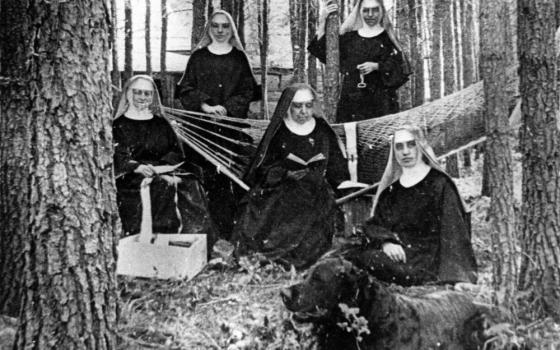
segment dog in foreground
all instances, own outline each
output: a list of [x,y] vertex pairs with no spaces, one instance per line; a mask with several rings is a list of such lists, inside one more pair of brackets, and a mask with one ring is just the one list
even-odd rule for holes
[[[313,322],[320,349],[350,349],[430,350],[434,349],[457,350],[472,350],[482,348],[484,329],[487,325],[485,314],[491,310],[485,305],[475,303],[472,297],[463,293],[445,290],[414,297],[391,292],[386,285],[356,267],[349,261],[337,257],[321,260],[311,268],[303,282],[284,289],[281,293],[285,306],[294,313],[294,318],[301,322]],[[341,308],[342,303],[351,308],[359,308],[358,316],[366,319],[369,332],[360,333],[359,328],[340,326],[346,321],[346,326],[350,323]]]

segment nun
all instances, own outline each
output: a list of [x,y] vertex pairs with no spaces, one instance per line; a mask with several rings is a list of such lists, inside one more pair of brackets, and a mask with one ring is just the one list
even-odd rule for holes
[[149,186],[149,205],[151,209],[148,214],[152,224],[151,232],[160,233],[195,233],[206,234],[210,247],[214,240],[215,232],[210,219],[206,197],[197,177],[197,169],[190,164],[171,125],[164,115],[156,86],[152,78],[146,75],[136,75],[127,82],[120,99],[113,124],[113,137],[115,150],[114,159],[118,207],[123,229],[124,235],[131,235],[139,233],[143,219],[143,209],[148,203],[141,200],[141,189]]

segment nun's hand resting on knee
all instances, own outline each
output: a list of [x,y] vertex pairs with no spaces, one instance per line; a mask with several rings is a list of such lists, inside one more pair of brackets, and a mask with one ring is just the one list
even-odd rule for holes
[[387,242],[383,244],[382,249],[382,250],[392,261],[406,263],[406,255],[401,245]]

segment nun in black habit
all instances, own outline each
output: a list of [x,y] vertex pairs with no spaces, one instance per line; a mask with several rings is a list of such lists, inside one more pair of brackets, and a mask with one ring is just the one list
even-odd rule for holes
[[382,280],[407,286],[431,283],[450,283],[465,282],[476,283],[477,275],[477,267],[471,243],[470,226],[470,218],[454,182],[439,165],[431,148],[427,143],[421,128],[406,126],[396,130],[391,141],[391,148],[389,160],[378,189],[372,210],[372,217],[365,223],[364,232],[369,243],[366,250],[350,254],[349,258],[370,271],[373,275]]
[[[215,235],[208,211],[207,199],[196,175],[197,169],[191,166],[184,154],[175,132],[163,113],[156,86],[152,78],[146,75],[138,75],[131,78],[126,84],[118,106],[113,125],[113,136],[115,147],[114,161],[118,208],[125,236],[140,233],[143,217],[143,206],[151,207],[151,215],[144,214],[144,224],[151,221],[152,225],[148,230],[157,233],[196,233],[207,234],[208,243],[211,247]],[[149,200],[143,202],[141,198],[141,189],[149,185]]]
[[[410,66],[395,35],[382,0],[359,0],[340,28],[339,44],[340,60],[340,70],[343,77],[340,97],[337,109],[336,123],[350,122],[379,117],[399,111],[397,89],[408,80],[410,72]],[[308,51],[322,62],[326,62],[326,41],[325,28],[326,18],[329,13],[338,11],[338,5],[327,0],[327,6],[322,10],[317,29],[317,34],[308,47]]]
[[[218,117],[247,118],[250,102],[259,99],[260,88],[257,84],[231,15],[224,10],[216,10],[209,19],[202,38],[191,54],[183,76],[176,89],[176,95],[185,110],[205,113]],[[210,212],[222,238],[229,239],[233,226],[236,203],[241,196],[241,190],[228,178],[219,172],[211,165],[200,158],[196,162],[204,165],[204,185],[208,192]],[[234,140],[253,141],[242,133],[226,128],[222,128],[211,122],[189,120],[208,132],[201,131],[202,135],[218,147],[224,147],[238,154],[246,154],[245,150],[217,136],[221,135]]]
[[233,233],[233,240],[237,247],[237,254],[244,254],[250,251],[260,252],[269,258],[283,264],[303,268],[312,264],[331,247],[335,215],[334,188],[349,177],[344,153],[338,138],[319,112],[317,96],[313,89],[305,84],[294,84],[283,91],[269,126],[258,148],[257,153],[245,177],[245,181],[252,187],[241,203],[241,211]]

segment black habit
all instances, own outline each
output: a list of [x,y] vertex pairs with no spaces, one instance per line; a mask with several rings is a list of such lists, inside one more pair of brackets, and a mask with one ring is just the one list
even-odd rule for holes
[[[184,109],[192,111],[202,112],[201,103],[205,103],[211,106],[220,105],[226,108],[228,116],[238,118],[246,118],[250,103],[254,98],[258,88],[246,55],[235,47],[227,54],[215,54],[209,51],[206,46],[193,52],[189,60],[183,76],[176,89],[176,96],[181,102]],[[205,162],[202,158],[198,156],[197,163],[206,165],[204,169],[204,184],[208,194],[209,206],[213,221],[220,233],[221,238],[229,239],[233,226],[234,215],[237,209],[236,204],[241,196],[241,190],[226,176],[217,172],[214,166]],[[223,128],[204,121],[189,121],[211,132],[196,130],[213,143],[231,150],[239,155],[245,152],[238,146],[216,136],[215,134],[222,135],[235,140],[240,140],[247,136],[227,128]]]
[[[255,168],[254,185],[241,202],[241,214],[235,227],[233,239],[238,246],[238,252],[242,254],[248,251],[259,251],[269,258],[286,265],[293,265],[297,268],[303,268],[312,264],[331,247],[336,211],[334,200],[333,188],[349,177],[345,160],[333,131],[323,119],[317,117],[315,129],[308,135],[302,136],[292,133],[283,122],[279,124],[269,143],[265,148],[265,154],[259,166]],[[306,166],[288,159],[290,153],[306,161],[321,153],[325,158]],[[293,179],[288,176],[288,171],[298,170],[306,168],[310,171],[300,180]]]
[[[407,81],[408,77],[403,71],[403,56],[393,43],[385,30],[379,35],[369,38],[360,36],[357,31],[351,31],[339,36],[340,70],[343,76],[341,92],[337,110],[336,122],[341,123],[374,118],[398,112],[399,108],[396,90]],[[325,64],[326,59],[326,34],[319,40],[316,36],[311,42],[308,48],[309,52]],[[379,69],[364,76],[364,82],[368,85],[364,88],[358,88],[357,85],[360,81],[360,73],[356,66],[367,61],[379,63]]]
[[[175,165],[186,160],[176,135],[168,121],[162,117],[156,116],[148,120],[136,120],[130,119],[123,115],[114,120],[113,133],[115,145],[114,163],[116,175],[117,197],[119,211],[125,235],[129,235],[139,233],[142,217],[142,206],[140,194],[140,185],[145,176],[133,172],[140,164],[161,165]],[[155,176],[150,185],[150,195],[152,211],[153,233],[206,233],[210,247],[215,235],[209,215],[206,198],[203,190],[193,172],[185,172],[191,170],[188,165],[184,165],[173,173],[166,175],[175,175],[181,181],[176,184],[171,183],[164,178],[164,174]]]
[[[476,283],[476,263],[470,239],[470,220],[464,209],[455,185],[450,178],[437,170],[432,168],[424,179],[415,185],[407,188],[402,186],[398,180],[385,190],[381,195],[373,217],[366,222],[365,233],[370,242],[369,249],[352,257],[361,265],[368,268],[379,279],[403,285],[416,285],[431,282],[444,283],[467,282]],[[394,262],[380,249],[385,242],[400,244],[403,248],[406,255],[406,263]]]

